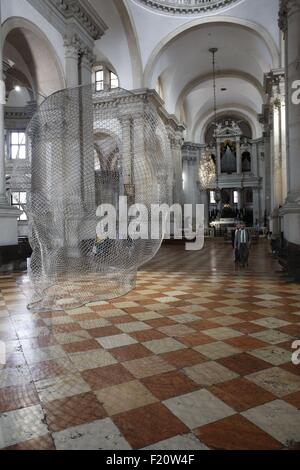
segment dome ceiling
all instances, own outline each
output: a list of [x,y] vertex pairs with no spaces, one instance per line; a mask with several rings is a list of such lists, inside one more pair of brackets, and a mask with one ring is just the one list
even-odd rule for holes
[[240,0],[134,0],[138,3],[142,4],[155,10],[159,12],[178,14],[189,14],[193,13],[197,14],[212,11],[222,7],[226,7]]

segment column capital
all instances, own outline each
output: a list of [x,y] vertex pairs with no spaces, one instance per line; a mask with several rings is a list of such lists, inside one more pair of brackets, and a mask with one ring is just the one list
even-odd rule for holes
[[91,70],[96,58],[94,54],[92,49],[88,47],[81,47],[80,51],[81,55],[81,64],[86,68]]
[[296,13],[300,13],[300,4],[299,0],[280,0],[280,5],[278,23],[279,27],[283,32],[286,35],[288,28],[288,17]]
[[77,34],[72,31],[73,32],[69,32],[64,35],[64,42],[65,52],[66,56],[70,58],[77,59],[82,52],[86,46],[85,45],[82,41]]

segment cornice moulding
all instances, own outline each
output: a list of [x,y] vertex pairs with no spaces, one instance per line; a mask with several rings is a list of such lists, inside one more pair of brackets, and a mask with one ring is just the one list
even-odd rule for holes
[[85,0],[28,0],[37,11],[44,16],[46,20],[50,22],[62,35],[66,34],[68,28],[72,27],[76,27],[76,32],[84,39],[92,45],[93,41],[100,39],[108,28],[108,27],[89,3]]

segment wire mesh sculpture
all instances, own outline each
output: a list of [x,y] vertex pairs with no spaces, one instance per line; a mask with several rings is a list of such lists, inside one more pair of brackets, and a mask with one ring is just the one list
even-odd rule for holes
[[[143,95],[136,94],[120,89],[95,93],[90,85],[57,92],[44,101],[31,120],[27,132],[28,153],[31,160],[31,194],[28,203],[31,236],[30,241],[33,251],[30,263],[29,276],[33,287],[29,308],[36,310],[49,310],[75,308],[85,304],[118,297],[127,293],[135,286],[137,269],[155,255],[161,245],[164,229],[161,223],[158,239],[151,239],[150,226],[148,239],[132,239],[120,230],[121,216],[118,207],[119,197],[127,197],[128,206],[134,204],[143,204],[150,210],[152,203],[163,204],[168,198],[166,183],[167,170],[170,166],[171,152],[166,129],[153,103]],[[117,208],[116,238],[100,237],[96,229],[99,222],[98,206],[108,203]]]

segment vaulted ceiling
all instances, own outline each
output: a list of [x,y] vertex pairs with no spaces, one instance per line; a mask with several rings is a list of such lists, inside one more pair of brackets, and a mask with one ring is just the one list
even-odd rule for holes
[[[167,110],[185,121],[187,125],[189,138],[198,141],[201,137],[201,128],[209,119],[213,109],[212,86],[212,58],[208,48],[217,47],[216,61],[217,67],[217,93],[218,109],[222,112],[227,109],[247,118],[256,136],[261,132],[257,117],[261,110],[264,99],[263,85],[265,73],[281,66],[280,49],[280,33],[277,23],[279,0],[195,1],[191,2],[192,12],[183,0],[114,0],[109,2],[102,0],[89,0],[108,26],[109,30],[102,39],[97,42],[97,53],[111,60],[120,77],[122,86],[126,87],[132,83],[133,87],[143,86],[157,89],[158,82]],[[194,9],[200,4],[204,7],[198,11]],[[206,9],[208,3],[215,8]]]

